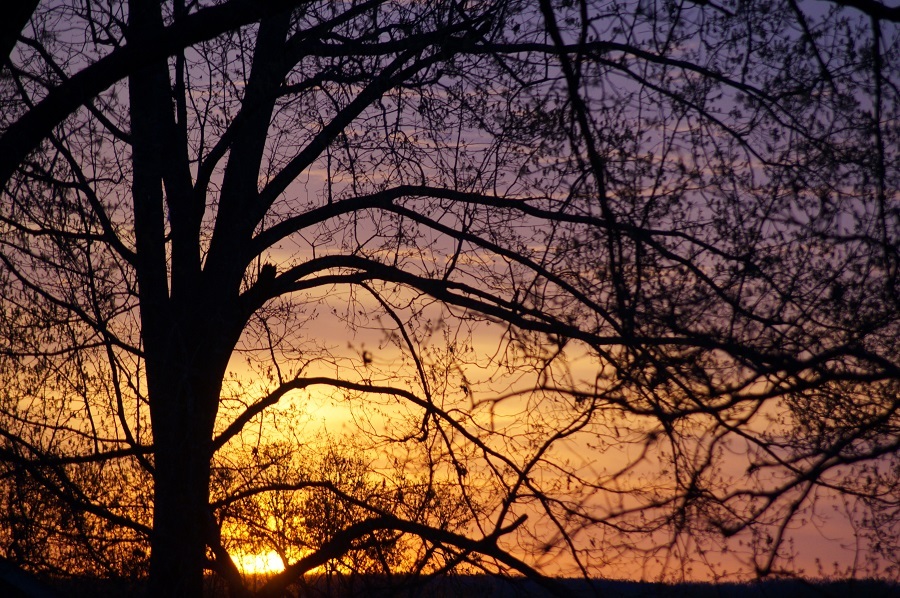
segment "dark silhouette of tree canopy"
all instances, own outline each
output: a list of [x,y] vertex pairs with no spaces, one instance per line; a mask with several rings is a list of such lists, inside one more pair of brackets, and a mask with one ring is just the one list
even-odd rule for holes
[[[0,456],[4,511],[2,557],[55,574],[143,575],[146,562],[153,596],[200,596],[204,571],[214,572],[237,595],[276,595],[317,567],[372,573],[437,574],[458,570],[528,575],[559,591],[547,574],[680,569],[741,545],[733,561],[760,575],[791,570],[791,530],[818,517],[821,504],[842,504],[867,557],[893,575],[899,531],[900,254],[898,9],[876,1],[460,0],[83,2],[58,0],[29,5],[3,23],[0,249]],[[289,566],[260,589],[247,588],[227,552],[244,546],[277,548]],[[316,443],[314,404],[343,404],[352,452]]]

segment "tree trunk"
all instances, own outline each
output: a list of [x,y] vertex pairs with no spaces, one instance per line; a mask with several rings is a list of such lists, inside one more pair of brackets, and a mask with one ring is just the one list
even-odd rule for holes
[[[210,537],[209,489],[211,465],[211,444],[223,376],[237,335],[226,331],[240,329],[224,325],[232,314],[208,308],[205,318],[199,307],[193,312],[176,309],[171,325],[144,331],[145,346],[152,347],[153,359],[148,350],[147,373],[155,458],[154,516],[151,542],[150,579],[151,596],[163,598],[202,597],[207,543]],[[196,306],[209,304],[200,294],[189,298],[187,305]]]
[[[165,59],[134,72],[129,79],[129,97],[131,116],[136,267],[140,297],[142,334],[154,446],[154,505],[150,563],[150,596],[163,598],[200,597],[203,593],[207,531],[209,513],[210,445],[222,377],[230,347],[209,336],[211,331],[222,329],[222,316],[212,314],[200,287],[199,239],[189,235],[196,227],[189,204],[191,189],[186,149],[178,135],[173,112],[170,73]],[[162,30],[161,4],[156,0],[129,0],[128,43],[144,43]],[[170,246],[166,228],[167,218],[173,239]]]
[[[260,216],[246,209],[254,194],[277,88],[285,76],[278,60],[290,22],[290,10],[263,20],[247,93],[253,109],[232,145],[219,201],[213,238],[201,270],[200,226],[205,204],[193,188],[185,131],[173,115],[171,74],[165,59],[133,73],[128,82],[131,118],[136,267],[140,297],[142,333],[154,445],[155,471],[153,530],[151,539],[150,584],[152,597],[201,597],[210,521],[209,496],[211,441],[223,377],[231,354],[248,316],[237,304],[246,263],[245,247]],[[141,43],[159,33],[164,25],[158,0],[129,0],[129,43]]]
[[179,409],[159,416],[154,422],[155,466],[154,510],[150,568],[151,597],[202,597],[207,526],[210,470],[209,453],[209,436],[195,426]]

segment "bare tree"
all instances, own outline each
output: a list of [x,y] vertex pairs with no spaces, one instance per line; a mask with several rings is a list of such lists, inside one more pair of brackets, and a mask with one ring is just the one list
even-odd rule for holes
[[[898,43],[896,10],[877,2],[516,1],[204,2],[133,0],[126,3],[48,2],[35,8],[3,67],[0,240],[3,473],[110,527],[87,547],[116,538],[149,542],[151,593],[160,596],[200,596],[204,569],[218,572],[237,594],[248,593],[227,553],[229,507],[319,487],[322,505],[353,505],[352,517],[310,543],[261,593],[273,596],[318,565],[406,539],[416,559],[382,567],[441,572],[458,567],[530,575],[555,588],[539,571],[559,557],[587,576],[633,557],[664,571],[669,558],[683,565],[738,536],[751,545],[744,564],[763,575],[786,568],[791,529],[825,500],[846,500],[859,510],[860,536],[897,507],[898,377]],[[349,430],[382,457],[370,470],[385,479],[385,491],[349,492],[323,472],[274,487],[259,454],[317,401],[341,403],[352,415]],[[416,508],[389,483],[385,472],[401,467],[425,481]],[[458,512],[439,517],[434,492],[451,487]],[[210,485],[230,461],[246,483]],[[119,469],[131,492],[113,492],[102,474]],[[153,478],[152,506],[141,503],[140,479]]]

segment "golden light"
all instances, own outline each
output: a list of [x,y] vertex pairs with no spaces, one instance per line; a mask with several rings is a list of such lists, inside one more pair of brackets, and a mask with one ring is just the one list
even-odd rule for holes
[[264,575],[278,573],[284,570],[285,566],[278,553],[271,551],[253,554],[244,554],[232,555],[231,557],[237,567],[243,574],[256,575]]

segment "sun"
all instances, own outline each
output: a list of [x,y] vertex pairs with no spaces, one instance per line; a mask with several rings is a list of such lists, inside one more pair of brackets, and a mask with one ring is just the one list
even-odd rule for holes
[[231,557],[237,567],[243,574],[258,575],[264,575],[278,573],[284,570],[285,566],[278,553],[271,551],[252,554],[242,554],[232,555]]

